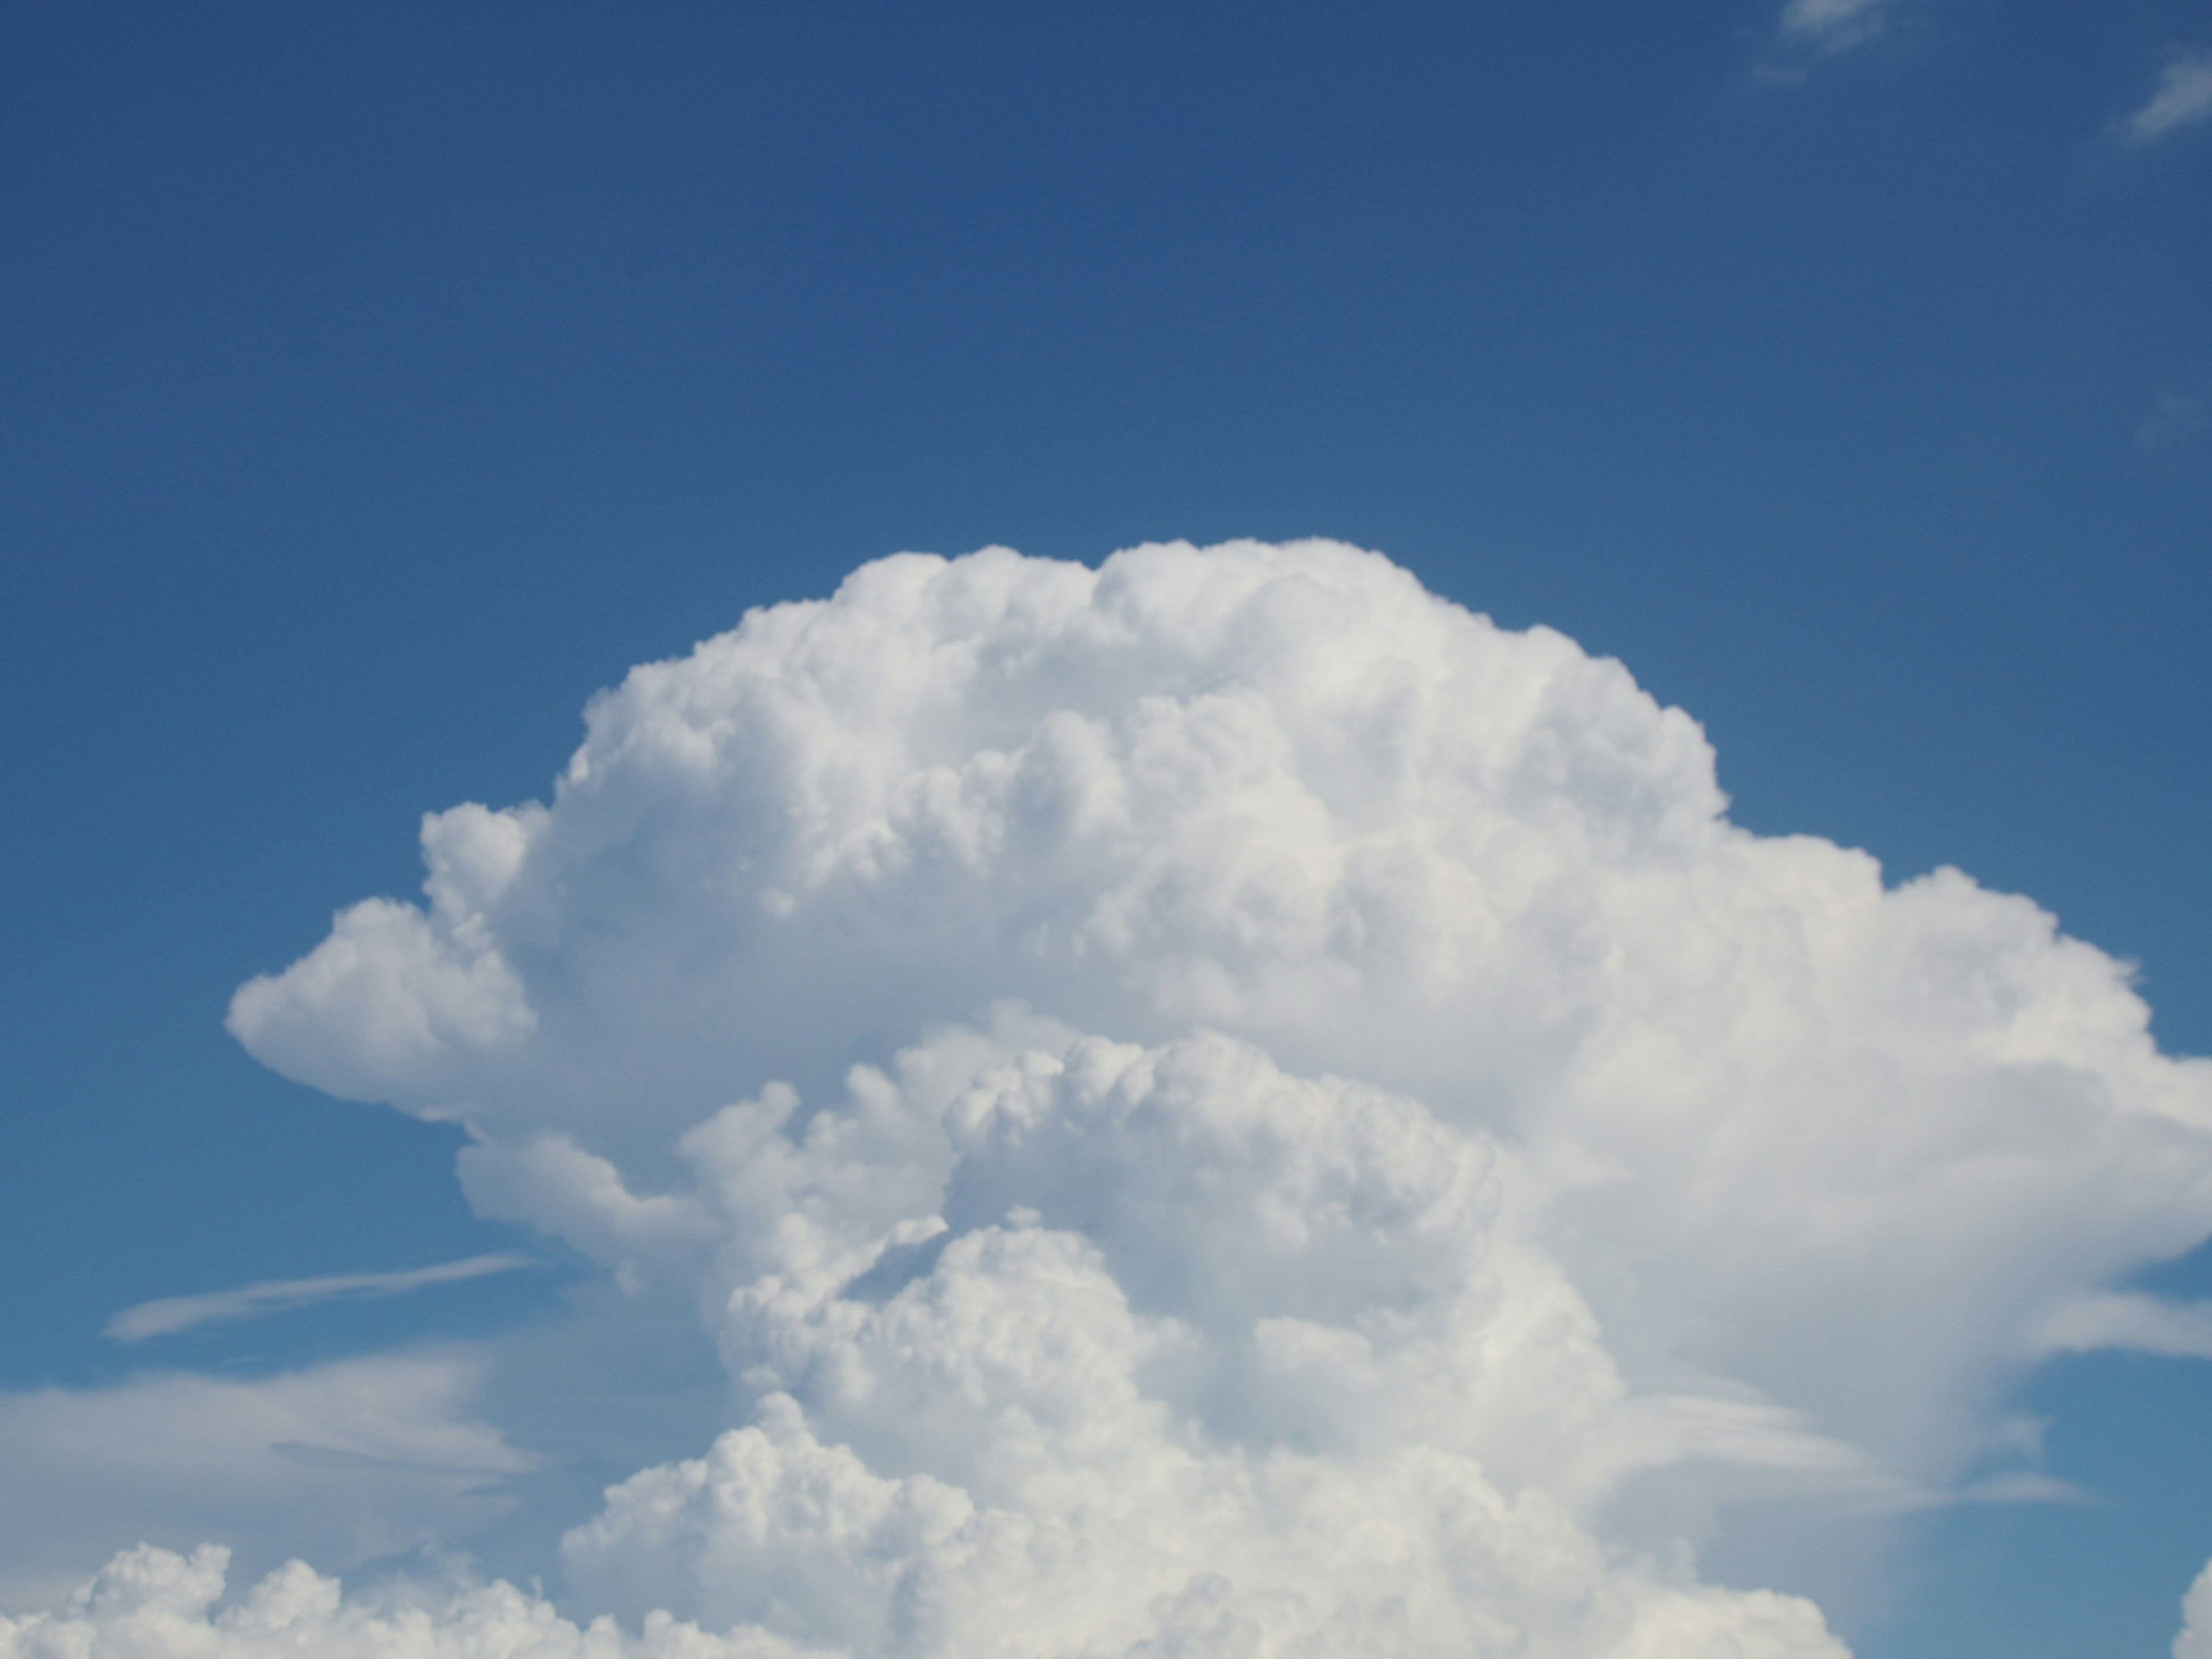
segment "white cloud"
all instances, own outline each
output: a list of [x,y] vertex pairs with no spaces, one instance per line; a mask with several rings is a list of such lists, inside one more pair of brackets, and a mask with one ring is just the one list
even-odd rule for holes
[[1611,1653],[1663,1639],[1706,1644],[1728,1630],[1753,1654],[1840,1655],[1808,1604],[1702,1589],[1681,1573],[1611,1562],[1588,1522],[1622,1473],[1699,1455],[1833,1478],[1859,1460],[1776,1413],[1630,1396],[1574,1291],[1506,1220],[1510,1161],[1485,1136],[1452,1128],[1415,1103],[1352,1083],[1291,1079],[1249,1046],[1208,1035],[1154,1050],[1062,1035],[1050,1047],[1006,1045],[955,1030],[903,1056],[898,1077],[866,1072],[795,1140],[785,1133],[799,1104],[785,1091],[729,1108],[684,1139],[692,1205],[719,1237],[710,1293],[731,1368],[757,1400],[754,1426],[722,1436],[708,1456],[645,1471],[610,1494],[605,1513],[566,1540],[568,1583],[588,1603],[635,1618],[653,1608],[862,1653],[975,1656],[1219,1650],[1216,1632],[1249,1627],[1257,1651],[1466,1653],[1508,1638],[1540,1654]]
[[547,1601],[505,1584],[453,1586],[433,1596],[395,1591],[347,1601],[339,1583],[295,1560],[265,1577],[234,1607],[214,1612],[223,1594],[230,1553],[218,1546],[203,1546],[188,1557],[150,1546],[122,1552],[58,1613],[12,1620],[0,1615],[0,1659],[807,1659],[803,1652],[774,1643],[723,1642],[666,1619],[653,1621],[638,1638],[628,1638],[604,1621],[582,1630],[562,1618]]
[[[535,1022],[514,975],[500,955],[443,902],[455,889],[434,863],[431,913],[383,899],[367,899],[336,916],[331,938],[279,982],[257,978],[234,994],[228,1025],[266,1062],[283,1071],[295,1044],[312,1053],[321,1087],[346,1098],[377,1098],[396,1077],[461,1054],[495,1055],[527,1036]],[[526,815],[491,816],[477,811],[494,827],[478,830],[466,851],[483,857],[488,843],[514,840],[522,831]],[[465,806],[447,815],[461,837],[472,828]],[[445,854],[426,830],[426,848],[434,860]]]
[[2129,139],[2139,144],[2154,143],[2178,131],[2212,118],[2212,51],[2201,51],[2177,57],[2165,66],[2149,100],[2124,121],[2121,130]]
[[517,1252],[487,1254],[414,1270],[382,1273],[330,1275],[297,1279],[261,1281],[221,1291],[153,1300],[118,1311],[105,1325],[104,1335],[126,1343],[179,1333],[204,1324],[250,1319],[343,1298],[392,1296],[429,1285],[460,1281],[532,1266],[532,1258]]
[[1789,0],[1781,17],[1780,32],[1784,43],[1826,53],[1846,51],[1869,40],[1884,27],[1898,0]]
[[240,991],[231,1026],[259,1057],[308,1083],[466,1125],[461,1176],[477,1207],[564,1236],[645,1297],[694,1301],[736,1387],[730,1428],[704,1455],[653,1462],[568,1538],[564,1565],[580,1602],[635,1618],[653,1609],[861,1655],[1422,1653],[1835,1655],[1808,1603],[1700,1584],[1688,1548],[1746,1498],[1861,1516],[2039,1488],[1997,1406],[2008,1378],[2053,1346],[2144,1338],[2106,1299],[2124,1274],[2212,1232],[2212,1067],[2158,1054],[2125,967],[1950,870],[1893,888],[1864,854],[1729,825],[1702,732],[1554,632],[1511,633],[1432,597],[1384,559],[1334,544],[1140,548],[1093,570],[992,550],[953,562],[909,555],[863,568],[830,601],[777,607],[598,698],[550,806],[463,807],[424,820],[429,906],[359,906],[301,963]]
[[[1124,1421],[1088,1437],[1094,1456],[1067,1463],[1033,1441],[1034,1425],[1010,1419],[995,1455],[1011,1478],[1002,1506],[922,1473],[888,1478],[814,1436],[793,1401],[772,1396],[756,1426],[723,1436],[706,1458],[643,1474],[611,1493],[606,1516],[571,1540],[571,1569],[702,1606],[708,1620],[747,1631],[820,1632],[853,1653],[927,1653],[1017,1659],[1043,1654],[1364,1655],[1737,1653],[1843,1659],[1811,1605],[1784,1596],[1718,1593],[1618,1566],[1541,1492],[1501,1492],[1474,1460],[1430,1450],[1369,1460],[1278,1451],[1261,1460],[1193,1456],[1170,1436]],[[1042,1295],[1080,1289],[1048,1237],[1030,1246],[1048,1264]],[[1008,1248],[1003,1234],[977,1253]]]
[[457,1352],[357,1359],[254,1381],[166,1374],[101,1390],[42,1389],[0,1396],[0,1607],[47,1605],[116,1549],[146,1540],[181,1548],[209,1537],[228,1539],[264,1567],[298,1551],[337,1567],[447,1539],[497,1516],[504,1502],[486,1487],[532,1467],[496,1430],[471,1414],[483,1368],[478,1358]]

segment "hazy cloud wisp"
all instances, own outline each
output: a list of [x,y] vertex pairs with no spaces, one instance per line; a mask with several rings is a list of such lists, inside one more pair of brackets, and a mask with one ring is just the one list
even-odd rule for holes
[[[464,1535],[500,1516],[508,1502],[493,1487],[536,1464],[481,1416],[482,1354],[443,1350],[357,1358],[258,1379],[169,1374],[139,1377],[113,1388],[0,1393],[0,1607],[52,1605],[83,1576],[86,1552],[97,1562],[123,1537],[184,1549],[215,1536],[263,1571],[297,1553],[332,1569]],[[0,1635],[0,1655],[15,1655]]]
[[1841,52],[1864,43],[1882,30],[1898,0],[1789,0],[1780,18],[1780,37],[1786,45],[1825,54]]
[[2143,146],[2163,140],[2180,130],[2212,119],[2212,51],[2197,51],[2177,57],[2165,66],[2148,100],[2121,123],[2120,131],[2131,142]]
[[119,1311],[108,1320],[102,1333],[112,1340],[133,1343],[154,1337],[173,1334],[204,1324],[252,1319],[337,1299],[394,1296],[429,1285],[461,1281],[534,1266],[532,1259],[517,1251],[483,1255],[418,1269],[383,1273],[329,1275],[298,1279],[261,1281],[220,1291],[151,1300]]

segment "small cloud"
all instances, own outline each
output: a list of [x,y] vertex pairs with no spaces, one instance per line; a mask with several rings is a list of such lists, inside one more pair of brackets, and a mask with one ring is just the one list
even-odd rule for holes
[[1810,66],[1856,50],[1887,32],[1910,0],[1788,0],[1780,15],[1771,55],[1753,69],[1753,79],[1763,83],[1787,86],[1799,85],[1808,80]]
[[2166,64],[2148,101],[2119,125],[2125,139],[2142,146],[2159,142],[2180,129],[2212,118],[2212,49],[2203,49],[2178,57]]
[[2137,441],[2143,448],[2157,453],[2185,447],[2212,430],[2212,407],[2205,397],[2166,391],[2160,394],[2154,409],[2137,428]]
[[1874,37],[1883,27],[1895,0],[1789,0],[1779,23],[1784,43],[1801,48],[1808,48],[1825,55],[1847,51]]
[[251,1319],[338,1298],[390,1297],[431,1285],[469,1279],[534,1265],[532,1259],[519,1252],[485,1255],[406,1272],[331,1275],[307,1279],[258,1282],[226,1291],[149,1301],[122,1310],[107,1321],[103,1334],[127,1343],[178,1333],[204,1324]]

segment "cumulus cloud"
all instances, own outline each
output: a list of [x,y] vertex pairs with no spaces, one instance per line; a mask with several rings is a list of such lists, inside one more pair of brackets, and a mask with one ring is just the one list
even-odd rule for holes
[[2180,130],[2212,118],[2212,51],[2199,51],[2178,56],[2165,66],[2148,100],[2123,122],[2120,130],[2128,139],[2138,144],[2155,143]]
[[122,1553],[57,1613],[14,1620],[0,1615],[0,1659],[807,1659],[801,1652],[779,1644],[721,1642],[664,1617],[649,1622],[639,1638],[628,1638],[605,1620],[580,1630],[544,1600],[507,1585],[458,1586],[436,1597],[396,1593],[347,1601],[340,1583],[295,1560],[261,1581],[239,1604],[219,1613],[213,1610],[223,1594],[230,1552],[210,1544],[185,1555],[149,1546]]
[[1633,1399],[1603,1350],[1589,1313],[1549,1261],[1513,1237],[1501,1151],[1407,1099],[1342,1080],[1293,1079],[1248,1044],[1204,1035],[1155,1050],[1030,1029],[1018,1042],[954,1031],[903,1055],[897,1076],[866,1071],[795,1139],[787,1091],[728,1108],[684,1139],[694,1205],[719,1243],[710,1272],[730,1367],[753,1399],[753,1426],[723,1435],[706,1457],[649,1469],[611,1492],[605,1513],[565,1541],[568,1583],[587,1602],[635,1617],[654,1608],[859,1653],[998,1655],[1188,1652],[1607,1653],[1680,1643],[1698,1652],[1729,1632],[1754,1653],[1840,1653],[1808,1603],[1712,1592],[1674,1571],[1611,1560],[1587,1522],[1623,1471],[1696,1455],[1832,1468],[1851,1455],[1785,1424],[1713,1412],[1685,1437],[1680,1401]]
[[1864,854],[1730,825],[1700,728],[1555,632],[1501,630],[1371,553],[1314,542],[1137,548],[1094,569],[991,550],[956,561],[906,555],[863,568],[829,600],[775,607],[598,697],[550,805],[459,807],[424,819],[427,905],[370,900],[297,964],[240,988],[230,1027],[265,1062],[315,1085],[465,1126],[460,1176],[476,1208],[562,1237],[647,1303],[694,1308],[731,1379],[728,1428],[700,1454],[650,1464],[567,1537],[560,1562],[575,1607],[852,1655],[1839,1655],[1809,1602],[1703,1583],[1695,1551],[1746,1502],[1860,1516],[2038,1486],[2000,1407],[2008,1381],[2053,1349],[2117,1341],[2194,1352],[2195,1315],[2128,1302],[2124,1275],[2212,1233],[2212,1067],[2160,1054],[2125,967],[1953,870],[1893,886]]
[[106,1322],[104,1335],[128,1343],[178,1333],[204,1324],[240,1321],[294,1310],[334,1299],[397,1295],[428,1285],[460,1281],[532,1266],[531,1258],[518,1252],[486,1254],[419,1269],[386,1273],[329,1275],[298,1279],[262,1281],[224,1291],[149,1301],[119,1311]]

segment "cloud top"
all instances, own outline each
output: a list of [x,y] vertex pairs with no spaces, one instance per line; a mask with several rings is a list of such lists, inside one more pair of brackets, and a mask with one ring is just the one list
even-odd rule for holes
[[[604,1132],[613,1093],[657,1142],[766,1076],[832,1087],[867,1035],[882,1054],[925,1026],[1015,992],[1095,1028],[1165,1036],[1196,1020],[1269,1035],[1326,1064],[1462,1089],[1466,1048],[1429,1018],[1448,1004],[1499,1030],[1502,1058],[1531,1047],[1510,1029],[1558,1033],[1576,1018],[1576,871],[1594,858],[1665,856],[1710,829],[1723,806],[1697,726],[1548,629],[1515,635],[1434,599],[1377,556],[1321,544],[1136,549],[1095,571],[992,550],[954,562],[911,555],[864,568],[830,601],[760,611],[684,661],[646,665],[594,705],[551,808],[457,808],[425,822],[430,906],[357,905],[309,957],[238,993],[232,1029],[267,1062],[321,1086],[484,1124],[569,1117]],[[1482,862],[1515,866],[1513,880],[1477,885]],[[1534,960],[1486,948],[1517,929]]]

